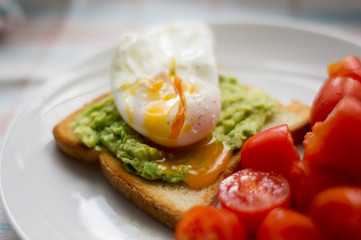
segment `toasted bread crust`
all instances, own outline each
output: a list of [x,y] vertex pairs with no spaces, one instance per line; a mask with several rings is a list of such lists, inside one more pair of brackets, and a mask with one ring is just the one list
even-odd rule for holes
[[175,228],[176,224],[183,214],[191,207],[195,205],[208,205],[215,204],[218,190],[218,185],[221,180],[235,171],[240,159],[240,154],[234,154],[228,166],[227,170],[220,175],[215,182],[201,189],[193,189],[182,183],[169,183],[161,181],[150,181],[137,176],[128,172],[123,168],[122,163],[111,154],[103,151],[100,155],[100,166],[105,176],[112,185],[122,194],[129,199],[139,207],[151,215],[171,228]]
[[[130,173],[123,168],[122,163],[111,154],[105,150],[98,152],[93,149],[85,147],[79,140],[73,132],[71,124],[82,111],[105,98],[107,94],[92,101],[70,115],[60,122],[54,127],[53,132],[57,145],[64,153],[73,158],[92,165],[100,165],[102,171],[107,179],[113,186],[113,187],[139,207],[170,228],[174,229],[178,221],[185,212],[194,205],[210,205],[216,203],[218,187],[219,182],[227,176],[236,171],[239,166],[240,158],[239,150],[234,153],[225,171],[211,184],[201,189],[193,189],[182,183],[178,183],[174,184],[161,181],[151,181]],[[292,102],[289,106],[281,107],[281,111],[270,119],[266,125],[261,130],[284,123],[288,124],[296,142],[301,135],[303,137],[309,125],[309,107],[299,102]]]
[[73,158],[81,161],[88,164],[93,165],[99,165],[99,153],[95,149],[89,148],[83,145],[77,137],[72,131],[72,129],[70,126],[71,123],[80,112],[81,111],[77,111],[72,114],[66,118],[60,123],[56,125],[53,129],[53,134],[55,138],[57,144],[60,149],[69,156]]
[[80,114],[86,109],[95,104],[101,101],[107,97],[110,94],[108,93],[97,98],[86,104],[81,108],[69,115],[55,126],[53,129],[53,134],[56,142],[59,148],[65,153],[72,158],[91,165],[99,165],[99,153],[95,149],[86,147],[78,138],[73,132],[71,125],[72,123],[77,117]]

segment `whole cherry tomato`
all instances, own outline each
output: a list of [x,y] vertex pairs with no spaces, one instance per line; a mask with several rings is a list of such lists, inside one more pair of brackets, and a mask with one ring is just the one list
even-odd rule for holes
[[320,240],[321,236],[319,230],[313,223],[309,217],[305,215],[290,209],[280,207],[272,210],[268,213],[261,223],[258,229],[257,236],[257,240],[271,240],[275,239],[280,240],[301,240],[305,239],[310,240]]
[[291,186],[292,198],[292,206],[298,210],[304,212],[308,212],[309,206],[314,197],[321,191],[327,188],[337,186],[348,184],[352,184],[356,182],[348,173],[336,168],[326,165],[304,161],[298,161],[294,166],[291,171],[289,175],[289,181]]
[[310,119],[311,127],[317,122],[325,120],[329,114],[341,99],[345,96],[350,96],[355,98],[361,101],[361,82],[351,78],[347,77],[338,77],[332,78],[326,80],[318,92],[313,102],[311,108]]
[[247,230],[247,233],[251,235],[256,232],[260,222],[269,211],[276,207],[282,206],[287,207],[290,201],[290,188],[287,179],[281,175],[273,172],[265,172],[248,169],[244,169],[233,174],[221,181],[219,188],[218,198],[222,207],[230,210],[237,214],[244,224]]
[[350,56],[338,62],[329,65],[328,68],[329,77],[331,78],[340,77],[350,77],[356,80],[361,81],[361,61],[355,56]]
[[303,160],[314,163],[331,166],[340,170],[346,172],[356,179],[361,180],[361,143],[360,139],[361,133],[361,102],[351,97],[346,96],[335,107],[326,120],[315,125],[312,130],[312,134],[307,135]]
[[177,225],[175,231],[175,240],[196,240],[201,239],[218,240],[241,240],[246,239],[245,229],[242,223],[234,213],[226,209],[218,208],[214,206],[195,206],[186,212],[180,220]]
[[342,187],[330,188],[319,193],[314,199],[310,208],[310,215],[315,224],[319,226],[324,239],[350,239],[361,240],[361,187],[350,187]]
[[288,175],[294,163],[295,162],[300,160],[299,154],[296,148],[291,134],[287,125],[285,123],[284,125],[280,125],[261,132],[253,136],[246,141],[242,147],[241,152],[241,162],[242,168],[251,168],[257,170],[280,172],[284,176]]

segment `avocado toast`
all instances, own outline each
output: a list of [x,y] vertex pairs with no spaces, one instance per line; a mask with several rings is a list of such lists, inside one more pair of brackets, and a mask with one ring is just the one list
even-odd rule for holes
[[[109,93],[91,101],[82,108],[68,116],[54,127],[53,132],[57,144],[61,150],[71,157],[85,163],[100,166],[105,176],[115,188],[139,207],[169,227],[174,228],[177,222],[186,210],[195,205],[205,205],[214,204],[216,200],[218,183],[226,176],[240,168],[240,159],[239,148],[235,149],[224,171],[222,171],[212,183],[200,188],[194,188],[190,187],[182,181],[174,183],[161,180],[149,180],[126,170],[123,163],[112,153],[107,149],[101,145],[96,147],[86,147],[84,144],[74,132],[74,123],[79,116],[85,111],[109,98]],[[279,105],[278,111],[270,116],[267,121],[259,131],[281,124],[286,123],[294,135],[295,142],[307,131],[309,119],[309,107],[299,102],[293,102],[287,106]]]

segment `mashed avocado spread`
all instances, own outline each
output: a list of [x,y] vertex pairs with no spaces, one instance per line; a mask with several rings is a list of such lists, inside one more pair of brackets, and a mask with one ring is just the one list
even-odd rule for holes
[[[182,164],[174,171],[165,171],[158,163],[163,159],[172,159],[172,154],[164,151],[158,147],[157,148],[148,140],[131,128],[120,116],[111,96],[84,111],[76,120],[73,124],[74,132],[81,141],[88,147],[100,150],[103,146],[118,157],[122,162],[126,170],[150,180],[161,179],[165,181],[174,183],[181,181],[188,170],[187,164]],[[212,134],[217,139],[226,142],[227,146],[234,150],[240,148],[245,140],[257,133],[271,115],[278,111],[278,104],[263,91],[259,89],[248,88],[238,83],[236,79],[232,77],[220,76],[219,83],[221,94],[222,105],[220,118]]]

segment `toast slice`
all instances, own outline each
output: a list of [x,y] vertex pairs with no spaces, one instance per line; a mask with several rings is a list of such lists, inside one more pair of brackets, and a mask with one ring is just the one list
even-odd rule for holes
[[[69,156],[88,164],[95,165],[100,165],[102,171],[109,182],[122,194],[139,207],[170,228],[174,229],[178,221],[185,212],[194,205],[210,205],[216,203],[218,186],[219,182],[227,176],[237,170],[240,160],[239,150],[235,151],[227,167],[226,171],[219,175],[215,182],[201,189],[193,189],[182,183],[169,183],[161,181],[150,181],[126,171],[121,162],[105,149],[98,152],[93,149],[85,147],[73,132],[70,123],[74,121],[79,114],[90,106],[104,99],[108,95],[106,94],[90,102],[61,121],[54,127],[53,132],[58,147]],[[288,125],[293,135],[295,142],[302,140],[304,135],[309,129],[309,115],[310,107],[294,100],[289,106],[281,106],[280,111],[271,117],[261,130],[285,123]]]

